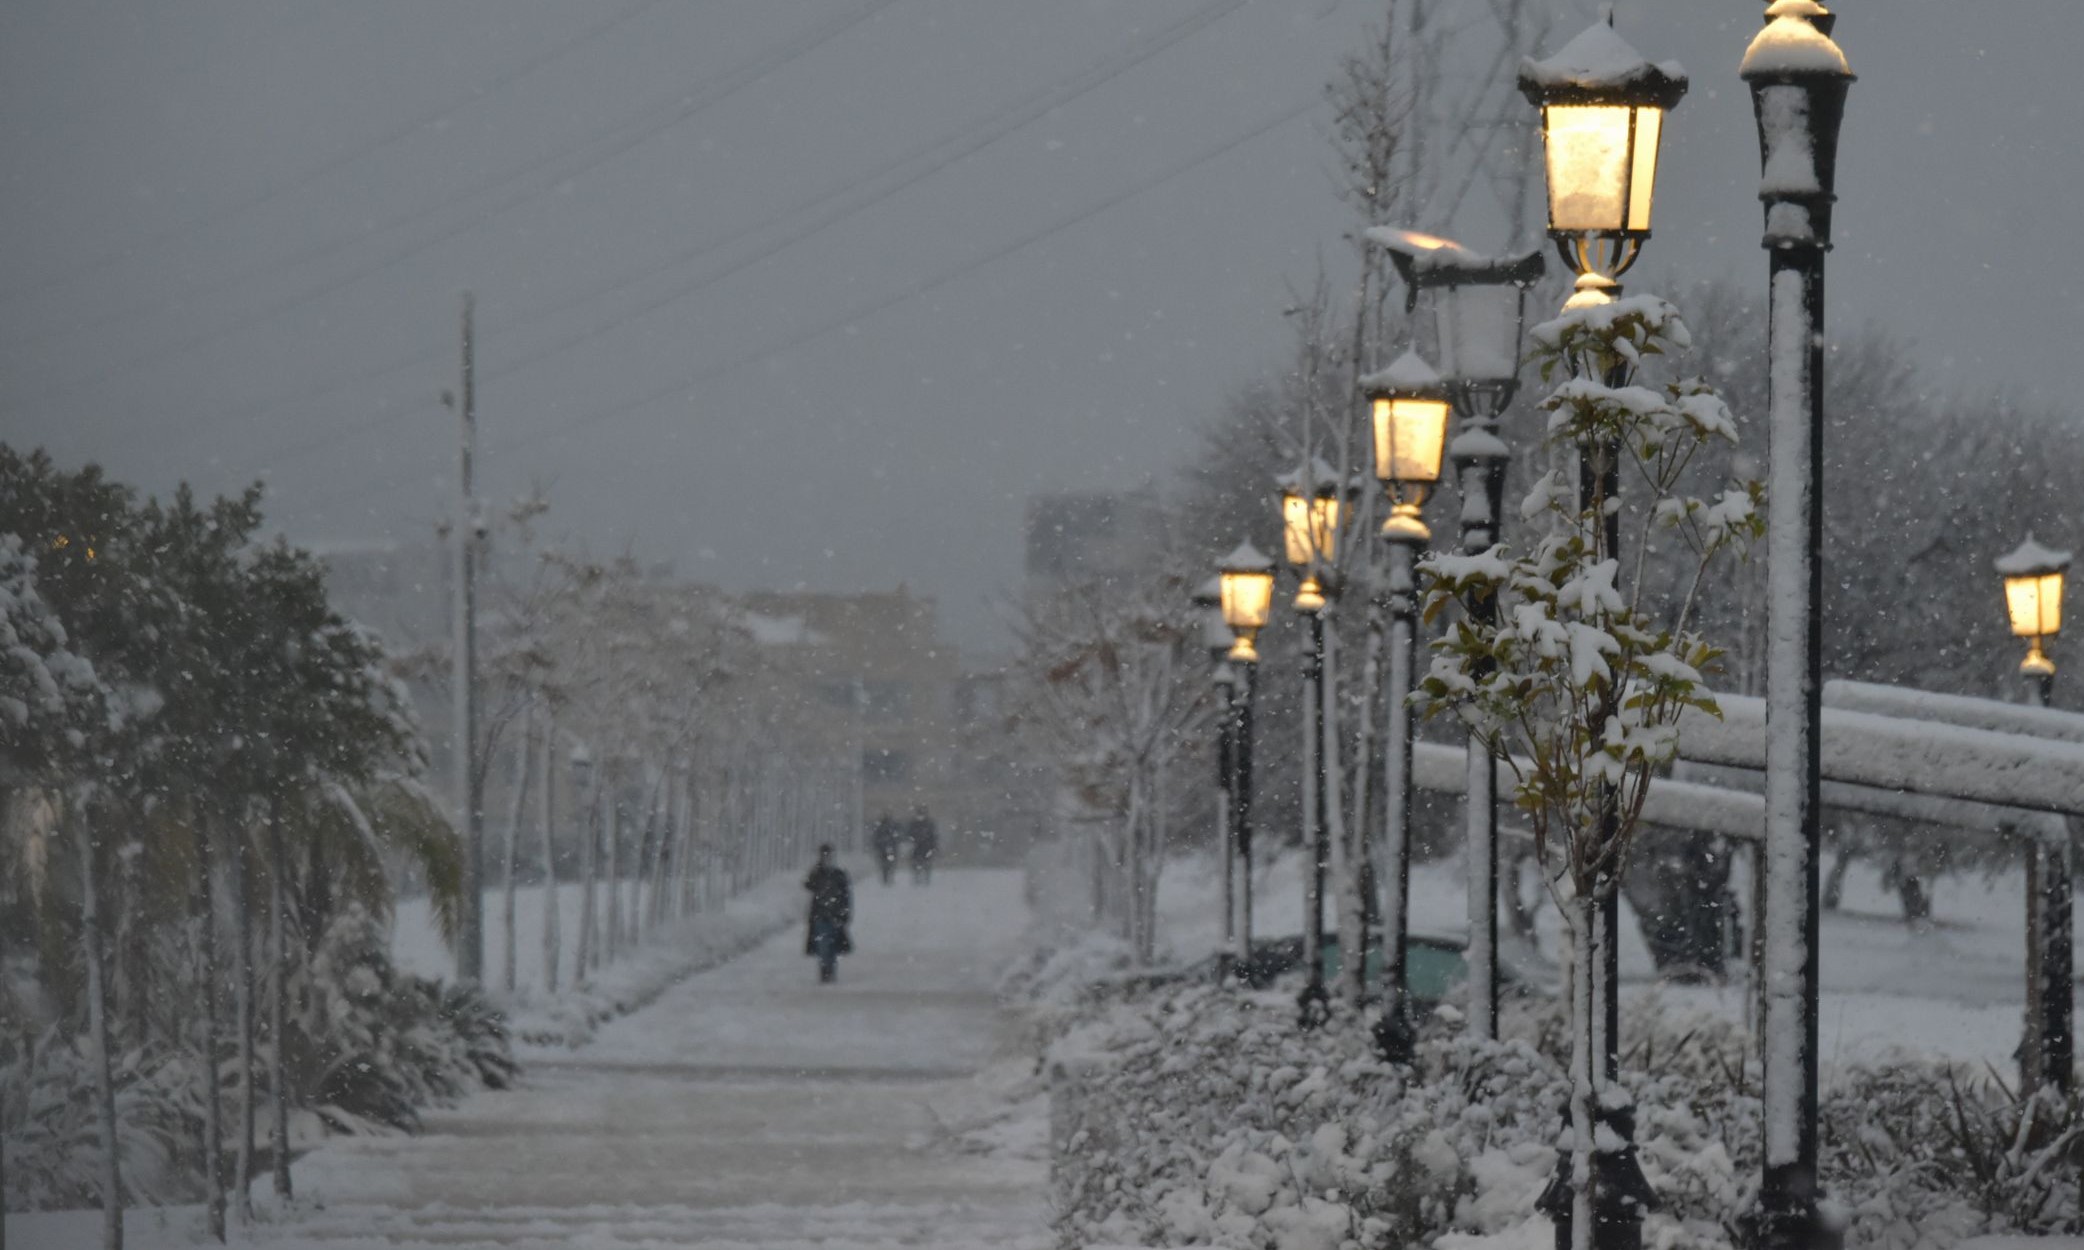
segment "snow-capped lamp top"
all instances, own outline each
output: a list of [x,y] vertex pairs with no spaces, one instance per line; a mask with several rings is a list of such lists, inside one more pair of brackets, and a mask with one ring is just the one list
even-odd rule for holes
[[1414,351],[1407,350],[1385,368],[1363,376],[1360,380],[1360,385],[1366,394],[1419,393],[1431,391],[1444,391],[1445,385],[1440,373]]
[[2073,559],[2073,552],[2053,549],[2039,543],[2030,533],[2017,548],[1994,561],[1995,570],[2002,576],[2035,576],[2053,572],[2066,571]]
[[1846,56],[1830,36],[1837,17],[1816,0],[1774,0],[1767,8],[1765,25],[1749,45],[1739,73],[1747,81],[1815,76],[1853,78]]
[[1266,625],[1270,615],[1275,563],[1247,541],[1241,544],[1220,562],[1221,617],[1234,632],[1236,641],[1227,658],[1248,665],[1260,659],[1253,643],[1258,631]]
[[1322,496],[1338,494],[1339,473],[1336,468],[1320,456],[1315,457],[1291,470],[1276,475],[1275,483],[1284,495],[1310,493]]
[[1541,109],[1548,192],[1548,230],[1565,262],[1578,274],[1595,272],[1614,280],[1632,265],[1650,231],[1663,116],[1687,92],[1688,78],[1677,62],[1651,63],[1613,32],[1610,9],[1606,21],[1593,25],[1548,58],[1523,60],[1518,80],[1522,92]]
[[2073,556],[2070,552],[2050,549],[2036,542],[2030,533],[2018,548],[1993,562],[2003,580],[2010,623],[2013,635],[2031,640],[2030,650],[2021,670],[2034,674],[2053,674],[2054,666],[2041,650],[2041,640],[2060,635],[2064,578]]
[[1615,32],[1610,9],[1605,20],[1593,24],[1547,58],[1525,58],[1517,78],[1522,91],[1537,107],[1555,104],[1635,104],[1669,110],[1685,93],[1690,82],[1684,68],[1676,61],[1651,63]]

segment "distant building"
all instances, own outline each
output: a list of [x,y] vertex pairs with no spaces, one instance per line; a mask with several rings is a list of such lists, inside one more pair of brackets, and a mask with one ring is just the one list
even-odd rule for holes
[[800,712],[800,722],[833,753],[859,754],[864,819],[872,824],[883,812],[903,821],[917,804],[929,810],[939,828],[943,853],[958,861],[989,860],[1016,853],[1032,833],[1020,811],[998,675],[965,673],[958,648],[937,632],[934,601],[900,587],[892,592],[845,594],[809,592],[753,592],[742,596],[743,622],[757,642],[779,653],[774,677],[795,687],[783,697]]

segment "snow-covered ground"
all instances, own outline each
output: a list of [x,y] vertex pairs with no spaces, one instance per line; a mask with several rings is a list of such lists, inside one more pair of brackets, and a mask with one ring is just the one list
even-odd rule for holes
[[[820,987],[794,927],[731,963],[681,982],[643,1010],[603,1027],[591,1045],[530,1066],[518,1091],[480,1095],[429,1118],[422,1136],[333,1140],[298,1165],[299,1203],[255,1228],[250,1244],[275,1247],[568,1246],[821,1247],[1042,1247],[1050,1244],[1040,1103],[1007,1100],[1031,1066],[991,989],[1026,935],[1026,912],[1017,871],[945,871],[930,888],[857,886],[856,954],[843,962],[838,985]],[[85,1250],[97,1243],[98,1221],[86,1212],[9,1220],[10,1242],[46,1250]],[[196,1245],[194,1210],[132,1214],[132,1248]]]
[[[1878,870],[1857,863],[1847,875],[1841,909],[1822,916],[1822,1044],[1826,1078],[1839,1064],[1877,1060],[1902,1047],[1991,1065],[2001,1073],[2013,1073],[2024,1013],[2025,971],[2024,884],[2020,873],[1956,874],[1933,883],[1934,924],[1921,932],[1904,925],[1895,894],[1882,889]],[[1220,880],[1206,859],[1172,863],[1159,885],[1162,941],[1176,955],[1190,960],[1214,950],[1220,939]],[[1659,986],[1631,912],[1622,925],[1621,963],[1625,994],[1659,993],[1673,1005],[1706,1007],[1741,1018],[1747,999],[1740,981],[1726,988]],[[1418,866],[1410,894],[1413,931],[1455,937],[1466,932],[1465,895],[1458,859]],[[1260,870],[1255,906],[1261,935],[1294,934],[1302,929],[1303,899],[1299,857],[1288,856]],[[1541,951],[1552,957],[1557,948],[1557,916],[1544,904],[1539,923]],[[2079,941],[2084,944],[2084,909],[2079,910]]]

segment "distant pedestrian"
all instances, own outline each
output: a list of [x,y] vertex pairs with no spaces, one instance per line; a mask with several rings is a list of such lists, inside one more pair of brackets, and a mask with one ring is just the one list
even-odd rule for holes
[[938,846],[938,836],[935,824],[923,804],[914,807],[907,829],[910,842],[910,858],[913,880],[916,885],[929,884]]
[[810,894],[806,954],[817,958],[820,982],[829,983],[836,979],[837,959],[853,950],[849,929],[852,911],[851,883],[848,874],[834,863],[834,848],[828,843],[819,848],[817,863],[807,876],[803,886]]
[[903,836],[896,821],[889,813],[885,812],[879,817],[871,837],[872,848],[876,856],[882,883],[887,886],[893,884]]

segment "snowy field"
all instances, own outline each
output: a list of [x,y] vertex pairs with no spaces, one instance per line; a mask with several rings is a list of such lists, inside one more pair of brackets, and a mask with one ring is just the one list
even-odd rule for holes
[[[992,988],[1027,933],[1019,873],[959,869],[941,874],[931,888],[859,886],[855,935],[860,952],[843,962],[838,985],[820,986],[794,926],[732,963],[683,981],[642,1011],[605,1026],[590,1046],[530,1066],[518,1091],[480,1095],[430,1118],[420,1137],[335,1139],[298,1165],[299,1205],[269,1214],[244,1243],[292,1250],[379,1247],[826,1247],[1044,1247],[1051,1244],[1044,1201],[1047,1166],[1039,1102],[1012,1113],[1000,1093],[1032,1069]],[[10,1245],[46,1250],[88,1250],[98,1239],[98,1217],[84,1212],[9,1220]],[[197,1245],[195,1209],[133,1214],[130,1246],[146,1249]]]
[[[1822,1039],[1825,1076],[1838,1064],[1878,1060],[1901,1048],[1989,1064],[2008,1078],[2017,1071],[2013,1053],[2022,1032],[2025,983],[2024,885],[2021,873],[1952,875],[1932,885],[1934,925],[1922,932],[1904,925],[1895,895],[1882,889],[1877,870],[1857,863],[1847,875],[1842,909],[1822,916]],[[1192,959],[1214,950],[1220,939],[1220,877],[1207,860],[1187,860],[1170,865],[1160,885],[1161,940],[1178,957]],[[1742,1017],[1747,1001],[1741,981],[1724,988],[1655,985],[1653,966],[1631,913],[1622,925],[1621,963],[1625,994],[1660,994],[1669,1003]],[[1419,866],[1414,872],[1411,895],[1413,932],[1459,937],[1466,933],[1464,884],[1458,859]],[[1303,899],[1299,858],[1287,857],[1260,871],[1255,904],[1261,935],[1295,934],[1302,931]],[[1557,948],[1558,916],[1544,904],[1539,921],[1541,952],[1552,957]],[[1507,956],[1524,968],[1549,973],[1548,963],[1506,946]]]

